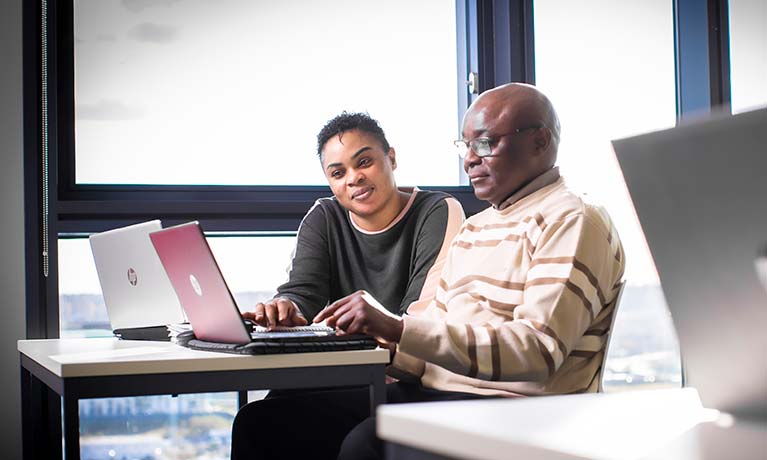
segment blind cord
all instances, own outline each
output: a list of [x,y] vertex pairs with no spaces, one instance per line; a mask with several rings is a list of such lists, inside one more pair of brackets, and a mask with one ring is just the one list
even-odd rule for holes
[[43,274],[46,279],[49,275],[49,241],[48,228],[49,224],[48,219],[49,211],[48,180],[49,180],[48,161],[48,87],[47,18],[47,0],[42,0],[41,5],[41,102],[42,125],[41,127],[42,145],[41,153],[42,183],[42,244]]

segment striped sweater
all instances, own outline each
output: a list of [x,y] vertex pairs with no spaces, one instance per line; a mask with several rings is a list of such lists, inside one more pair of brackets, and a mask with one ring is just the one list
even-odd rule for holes
[[541,176],[505,202],[500,209],[490,208],[466,220],[450,247],[434,300],[417,311],[411,307],[404,319],[403,334],[392,364],[392,374],[402,376],[402,371],[419,376],[424,386],[440,390],[503,396],[542,395],[596,391],[615,299],[624,270],[624,252],[608,213],[569,190],[555,167]]

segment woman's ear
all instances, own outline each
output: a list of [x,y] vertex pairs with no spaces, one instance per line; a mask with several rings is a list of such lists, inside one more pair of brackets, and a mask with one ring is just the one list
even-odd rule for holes
[[395,170],[397,166],[396,159],[396,153],[394,149],[395,148],[390,148],[387,154],[387,156],[389,159],[392,169],[393,170]]

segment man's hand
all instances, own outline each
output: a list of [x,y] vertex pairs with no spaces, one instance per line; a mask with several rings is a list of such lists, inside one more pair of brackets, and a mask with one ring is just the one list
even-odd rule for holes
[[272,328],[278,326],[302,326],[308,324],[307,320],[301,313],[292,301],[286,298],[281,297],[277,297],[265,302],[259,302],[256,306],[254,312],[246,312],[242,314],[243,318],[248,319],[261,326]]
[[378,301],[365,291],[361,290],[338,300],[321,311],[314,319],[315,323],[326,319],[326,324],[330,327],[335,327],[349,334],[361,333],[380,338],[389,342],[398,342],[401,338],[403,327],[402,319],[386,310]]

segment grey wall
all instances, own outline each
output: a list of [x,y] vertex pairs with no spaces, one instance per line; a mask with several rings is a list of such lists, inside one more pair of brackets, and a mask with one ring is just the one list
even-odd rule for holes
[[19,359],[15,342],[25,336],[24,218],[23,209],[22,112],[22,0],[1,0],[0,5],[0,275],[0,362],[0,416],[2,420],[0,435],[1,457],[5,459],[16,459],[21,457],[21,429],[19,375]]

